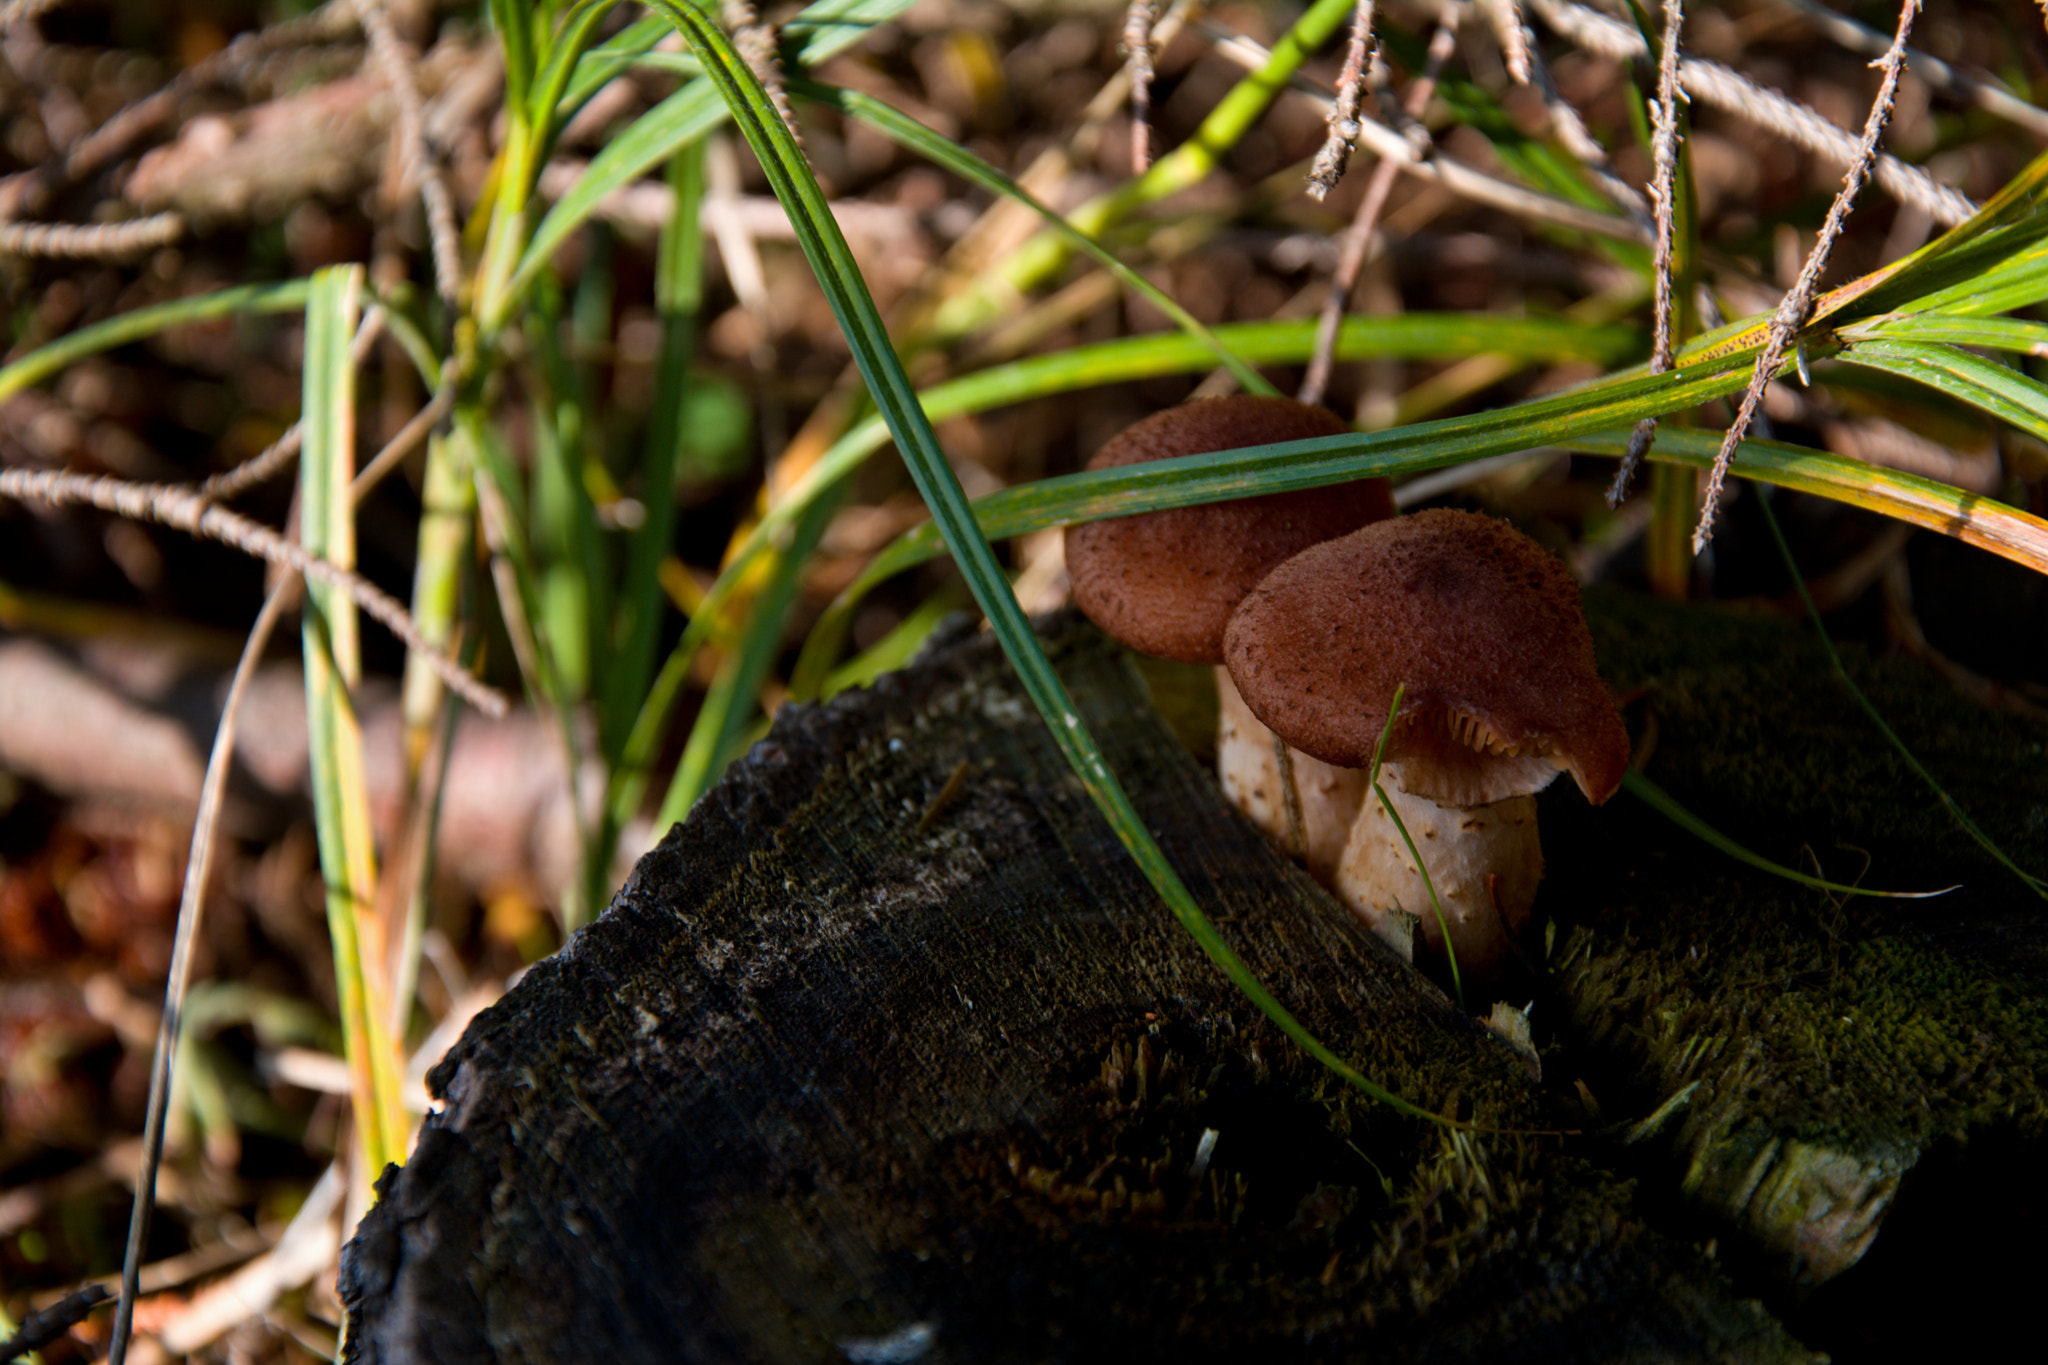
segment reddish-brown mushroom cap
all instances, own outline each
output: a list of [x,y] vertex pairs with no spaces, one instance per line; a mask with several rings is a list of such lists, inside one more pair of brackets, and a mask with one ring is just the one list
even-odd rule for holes
[[1561,770],[1570,771],[1589,800],[1599,804],[1619,786],[1629,756],[1626,732],[1597,669],[1575,582],[1561,563],[1508,524],[1463,511],[1436,510],[1385,521],[1303,551],[1272,572],[1248,595],[1228,625],[1225,661],[1252,712],[1295,747],[1330,764],[1368,766],[1398,686],[1406,689],[1386,757],[1404,788],[1446,805],[1471,807],[1539,790]]
[[[1141,652],[1189,663],[1221,663],[1226,622],[1242,597],[1270,570],[1304,548],[1394,513],[1384,479],[1110,519],[1069,527],[1064,544],[1075,600],[1096,625]],[[1281,398],[1243,395],[1188,403],[1141,420],[1112,439],[1088,464],[1093,470],[1162,459],[1340,434],[1350,429],[1329,411]]]

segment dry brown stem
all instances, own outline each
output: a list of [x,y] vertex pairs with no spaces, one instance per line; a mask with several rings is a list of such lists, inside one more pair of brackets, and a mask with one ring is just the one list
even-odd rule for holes
[[1366,77],[1372,58],[1373,0],[1358,0],[1347,44],[1346,56],[1328,117],[1328,135],[1311,168],[1307,189],[1311,197],[1320,201],[1336,186],[1356,145],[1359,133],[1358,122]]
[[458,304],[464,277],[454,203],[427,139],[421,97],[413,75],[419,56],[397,38],[384,11],[385,0],[356,0],[355,11],[368,39],[372,61],[398,103],[395,133],[400,150],[400,186],[417,183],[426,209],[437,293],[452,308]]
[[431,661],[436,672],[455,691],[490,716],[503,717],[508,706],[503,694],[479,681],[422,637],[403,606],[362,577],[311,553],[267,527],[214,504],[192,489],[174,485],[141,484],[68,472],[0,469],[0,496],[55,506],[85,504],[137,520],[156,522],[224,543],[347,592],[358,606]]
[[[1654,334],[1651,373],[1665,373],[1671,368],[1674,351],[1673,257],[1675,230],[1674,216],[1679,135],[1678,101],[1684,97],[1678,78],[1679,54],[1683,23],[1683,0],[1665,0],[1664,25],[1660,41],[1658,97],[1652,102],[1654,171],[1650,197],[1655,210],[1654,299]],[[1606,496],[1610,507],[1619,507],[1640,464],[1653,443],[1659,420],[1654,416],[1640,420],[1632,430],[1629,446]]]
[[[1319,403],[1328,384],[1339,328],[1400,165],[1384,157],[1378,164],[1353,220],[1343,237],[1340,258],[1320,314],[1316,344],[1297,396],[1303,403]],[[1455,47],[1455,33],[1447,17],[1434,31],[1425,68],[1413,83],[1404,102],[1404,112],[1411,118],[1418,118],[1435,91],[1440,73]]]
[[1920,7],[1919,0],[1904,0],[1893,44],[1880,64],[1883,76],[1851,165],[1798,280],[1782,301],[1770,324],[1767,341],[1755,364],[1750,381],[1717,455],[1707,485],[1700,520],[1693,537],[1693,553],[1700,554],[1710,540],[1723,485],[1735,451],[1748,431],[1767,385],[1775,377],[1809,312],[1832,247],[1840,235],[1875,161],[1877,144],[1890,117],[1904,62],[1905,45]]

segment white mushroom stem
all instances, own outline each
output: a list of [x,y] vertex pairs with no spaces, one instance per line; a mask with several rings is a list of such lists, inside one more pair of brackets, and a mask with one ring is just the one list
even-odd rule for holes
[[1337,867],[1333,888],[1339,899],[1388,940],[1400,946],[1406,928],[1388,913],[1396,909],[1416,918],[1415,939],[1418,950],[1443,956],[1446,929],[1462,978],[1481,981],[1498,973],[1509,951],[1510,937],[1529,921],[1542,868],[1534,797],[1524,795],[1473,808],[1448,807],[1401,789],[1384,767],[1381,784],[1425,862],[1444,917],[1440,925],[1423,877],[1379,798],[1368,792]]
[[[1247,708],[1226,668],[1216,670],[1219,706],[1217,761],[1219,779],[1227,798],[1285,850],[1296,852],[1288,820],[1286,784],[1275,755],[1281,741]],[[1325,885],[1331,885],[1366,793],[1366,774],[1361,770],[1335,767],[1297,751],[1289,750],[1300,811],[1300,851],[1312,876]]]

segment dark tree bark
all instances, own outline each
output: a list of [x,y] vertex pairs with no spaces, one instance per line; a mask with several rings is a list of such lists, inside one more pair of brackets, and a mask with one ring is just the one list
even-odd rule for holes
[[[444,1101],[343,1261],[351,1360],[965,1361],[1139,1359],[1800,1360],[1810,1355],[1756,1299],[1799,1313],[1796,1293],[1855,1262],[1905,1173],[1931,1147],[1993,1132],[2039,1154],[2044,941],[2038,905],[1902,777],[1796,632],[1598,598],[1595,629],[1636,731],[1656,730],[1649,771],[1709,821],[1786,863],[1808,842],[1845,881],[1836,839],[1870,840],[1885,884],[1961,867],[1971,891],[1947,902],[1837,903],[1730,863],[1624,796],[1598,812],[1555,788],[1543,800],[1553,934],[1532,983],[1544,1079],[1273,854],[1160,722],[1122,655],[1068,618],[1050,627],[1047,645],[1143,814],[1222,933],[1313,1032],[1387,1087],[1478,1132],[1402,1118],[1310,1063],[1237,994],[1170,919],[1079,789],[991,642],[963,637],[869,692],[783,713],[771,735],[642,864],[607,914],[475,1024],[430,1081]],[[2048,862],[2048,787],[2038,730],[1935,703],[1917,675],[1862,669],[1909,739],[2023,861]],[[2015,776],[2015,743],[2037,756]]]

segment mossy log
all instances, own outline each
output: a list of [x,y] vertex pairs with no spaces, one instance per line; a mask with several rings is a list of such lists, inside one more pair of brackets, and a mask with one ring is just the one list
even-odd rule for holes
[[[1125,656],[1069,617],[1047,626],[1047,646],[1143,814],[1222,933],[1309,1028],[1380,1083],[1466,1128],[1401,1117],[1310,1063],[1243,1000],[1175,925],[1090,805],[988,639],[962,636],[870,691],[783,713],[770,736],[643,863],[607,913],[479,1020],[430,1080],[444,1104],[344,1255],[350,1360],[1008,1361],[1105,1358],[1805,1360],[1811,1353],[1761,1302],[1812,1318],[1796,1292],[1852,1264],[1921,1155],[1983,1134],[2038,1156],[2047,951],[2040,906],[1900,773],[1797,633],[1596,596],[1595,630],[1656,778],[1712,824],[1787,863],[1812,846],[1836,880],[1854,880],[1836,841],[1868,842],[1874,882],[1969,881],[1946,901],[1840,903],[1730,863],[1625,796],[1593,812],[1572,791],[1545,795],[1549,959],[1532,970],[1543,1078],[1268,849],[1157,717]],[[2048,862],[2048,780],[2039,729],[1965,710],[1913,671],[1860,669],[1925,759],[2022,861]]]
[[[1556,918],[1544,992],[1563,1066],[1581,1067],[1609,1112],[1657,1119],[1628,1168],[1670,1199],[1697,1235],[1713,1237],[1742,1283],[1771,1287],[1794,1325],[1841,1360],[1909,1358],[2032,1335],[2048,1178],[2048,901],[1980,845],[1852,700],[1808,631],[1780,621],[1594,593],[1588,603],[1605,674],[1624,697],[1646,773],[1690,810],[1754,853],[1832,881],[1888,890],[1955,889],[1923,900],[1844,897],[1811,891],[1738,865],[1626,796],[1599,811],[1547,800],[1545,846],[1556,849],[1543,902]],[[1963,701],[1928,667],[1843,650],[1844,670],[1951,799],[2027,874],[2048,876],[2048,726]]]

